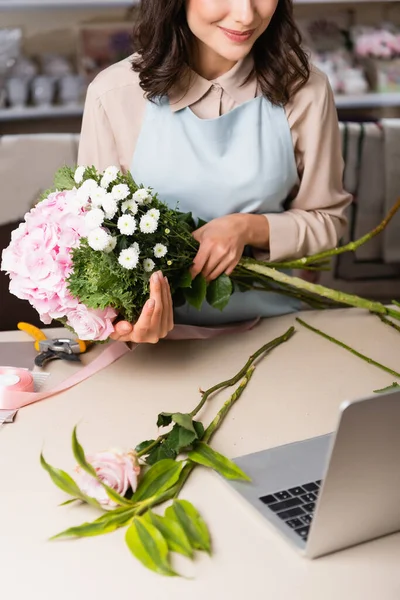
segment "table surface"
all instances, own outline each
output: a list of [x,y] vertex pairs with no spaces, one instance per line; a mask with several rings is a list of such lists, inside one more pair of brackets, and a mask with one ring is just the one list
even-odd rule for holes
[[[240,599],[250,595],[253,600],[320,600],[400,600],[400,533],[312,561],[305,559],[237,497],[218,475],[199,467],[184,488],[182,496],[194,503],[208,524],[213,538],[214,556],[199,555],[193,564],[180,556],[173,562],[177,569],[192,578],[162,578],[145,569],[128,552],[122,531],[92,539],[56,542],[47,541],[50,536],[66,528],[97,517],[94,510],[85,506],[58,507],[66,499],[38,464],[42,448],[49,463],[71,472],[74,466],[70,443],[73,426],[79,423],[79,437],[86,451],[97,451],[117,446],[129,447],[156,434],[155,418],[160,411],[191,411],[198,401],[198,387],[206,388],[235,374],[254,350],[296,323],[293,315],[266,320],[250,332],[204,341],[163,342],[155,346],[141,346],[86,382],[62,394],[21,410],[14,424],[3,427],[0,433],[0,533],[1,597],[14,600],[26,597],[44,600],[76,600],[138,597],[167,600]],[[357,398],[390,384],[394,378],[296,324],[295,336],[259,363],[251,383],[231,412],[212,442],[215,449],[231,457],[330,432],[335,428],[339,405],[345,400]],[[304,313],[304,319],[397,371],[400,335],[368,313],[354,309]],[[229,394],[224,392],[208,403],[200,417],[207,424]],[[65,378],[75,366],[58,362],[50,365],[52,382]],[[0,341],[29,339],[21,332],[0,333]]]

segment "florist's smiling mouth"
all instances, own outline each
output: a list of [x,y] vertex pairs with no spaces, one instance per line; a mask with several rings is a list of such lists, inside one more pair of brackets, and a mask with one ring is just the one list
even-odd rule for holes
[[222,33],[232,41],[237,42],[245,42],[249,40],[253,35],[256,30],[255,28],[245,31],[240,31],[228,29],[221,26],[218,26]]

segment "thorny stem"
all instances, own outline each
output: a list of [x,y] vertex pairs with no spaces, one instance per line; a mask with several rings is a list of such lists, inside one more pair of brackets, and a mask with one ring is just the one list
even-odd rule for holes
[[217,384],[203,392],[201,401],[190,414],[193,418],[200,411],[210,396],[217,391],[235,385],[240,379],[244,377],[251,366],[260,356],[272,350],[281,344],[289,340],[293,335],[295,331],[294,327],[290,327],[283,335],[269,342],[263,346],[252,355],[250,357],[242,369],[232,378]]
[[394,323],[389,319],[382,315],[378,315],[379,319],[384,323],[393,328],[397,331],[400,332],[400,326]]
[[352,241],[345,245],[307,257],[302,258],[297,260],[280,263],[265,263],[270,267],[277,268],[298,269],[303,268],[308,265],[313,265],[325,259],[348,252],[353,252],[366,243],[378,235],[384,230],[400,208],[400,198],[399,198],[387,215],[377,227],[357,240]]
[[384,306],[383,304],[343,292],[330,289],[319,284],[313,284],[297,277],[293,277],[275,269],[262,264],[249,262],[245,266],[248,270],[265,276],[273,280],[293,287],[334,301],[338,303],[356,307],[363,308],[373,313],[379,314],[388,315],[400,321],[400,312]]
[[398,379],[400,379],[400,374],[395,371],[360,353],[344,343],[329,335],[317,329],[306,323],[299,318],[295,320],[308,329],[328,340],[343,348],[370,364],[375,366],[380,369],[392,375]]

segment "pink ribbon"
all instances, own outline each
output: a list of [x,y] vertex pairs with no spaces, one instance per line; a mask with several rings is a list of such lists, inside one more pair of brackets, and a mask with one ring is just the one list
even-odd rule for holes
[[[102,353],[87,365],[83,367],[73,375],[51,389],[43,392],[21,392],[6,390],[0,395],[0,410],[18,410],[24,407],[53,396],[69,389],[80,383],[113,363],[123,356],[137,347],[135,344],[130,347],[126,344],[119,342],[114,342],[106,346]],[[168,340],[209,339],[222,335],[247,331],[253,328],[259,322],[259,318],[253,321],[243,323],[239,325],[228,326],[217,328],[211,328],[183,325],[176,325],[173,331],[167,337]]]

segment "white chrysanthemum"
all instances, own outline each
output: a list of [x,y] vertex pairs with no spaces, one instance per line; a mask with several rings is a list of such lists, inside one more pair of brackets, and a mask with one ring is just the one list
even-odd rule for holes
[[100,187],[97,187],[97,188],[90,192],[90,199],[93,206],[97,208],[101,207],[105,198],[107,194],[106,190]]
[[152,217],[158,221],[158,220],[160,216],[160,211],[157,209],[153,208],[147,212],[148,215]]
[[118,201],[125,200],[130,194],[130,190],[128,185],[126,184],[121,184],[114,186],[112,189],[111,194],[114,199]]
[[80,184],[82,183],[84,174],[86,170],[86,167],[84,166],[78,166],[75,172],[74,177],[75,183],[79,185]]
[[145,204],[151,199],[151,195],[149,190],[147,189],[139,189],[133,194],[132,198],[139,204]]
[[94,208],[86,213],[84,218],[85,218],[86,227],[90,231],[99,227],[103,224],[104,219],[105,215],[103,211],[99,208]]
[[107,219],[112,219],[115,215],[118,209],[117,201],[113,198],[112,198],[111,194],[106,194],[102,204],[103,209],[106,214]]
[[78,188],[77,193],[77,197],[82,203],[86,203],[90,199],[93,194],[95,194],[99,187],[97,183],[94,179],[89,179],[84,181],[82,185]]
[[110,235],[109,237],[109,241],[107,246],[104,250],[104,252],[108,254],[112,252],[115,248],[117,243],[117,238],[113,236]]
[[155,245],[153,249],[154,255],[157,258],[162,258],[167,254],[168,248],[163,244],[159,243]]
[[110,241],[110,235],[103,229],[99,227],[99,228],[93,230],[89,233],[88,238],[88,243],[91,248],[97,251],[103,251],[107,248]]
[[137,214],[138,208],[138,206],[136,202],[132,199],[128,199],[123,202],[121,206],[122,212],[124,213],[128,211],[130,211],[133,215]]
[[154,270],[155,264],[153,260],[149,258],[148,258],[143,261],[143,267],[146,272],[151,272]]
[[114,166],[110,166],[104,171],[100,185],[104,188],[107,189],[112,182],[117,178],[119,171],[118,167]]
[[137,225],[135,220],[133,216],[128,214],[122,215],[124,216],[119,217],[117,225],[120,232],[125,235],[131,235],[136,231]]
[[138,254],[135,248],[131,247],[122,251],[119,256],[118,261],[121,266],[127,269],[133,269],[137,266],[139,258]]
[[146,214],[147,215],[143,215],[140,221],[140,229],[142,233],[154,233],[157,229],[158,224],[157,220],[150,216]]

